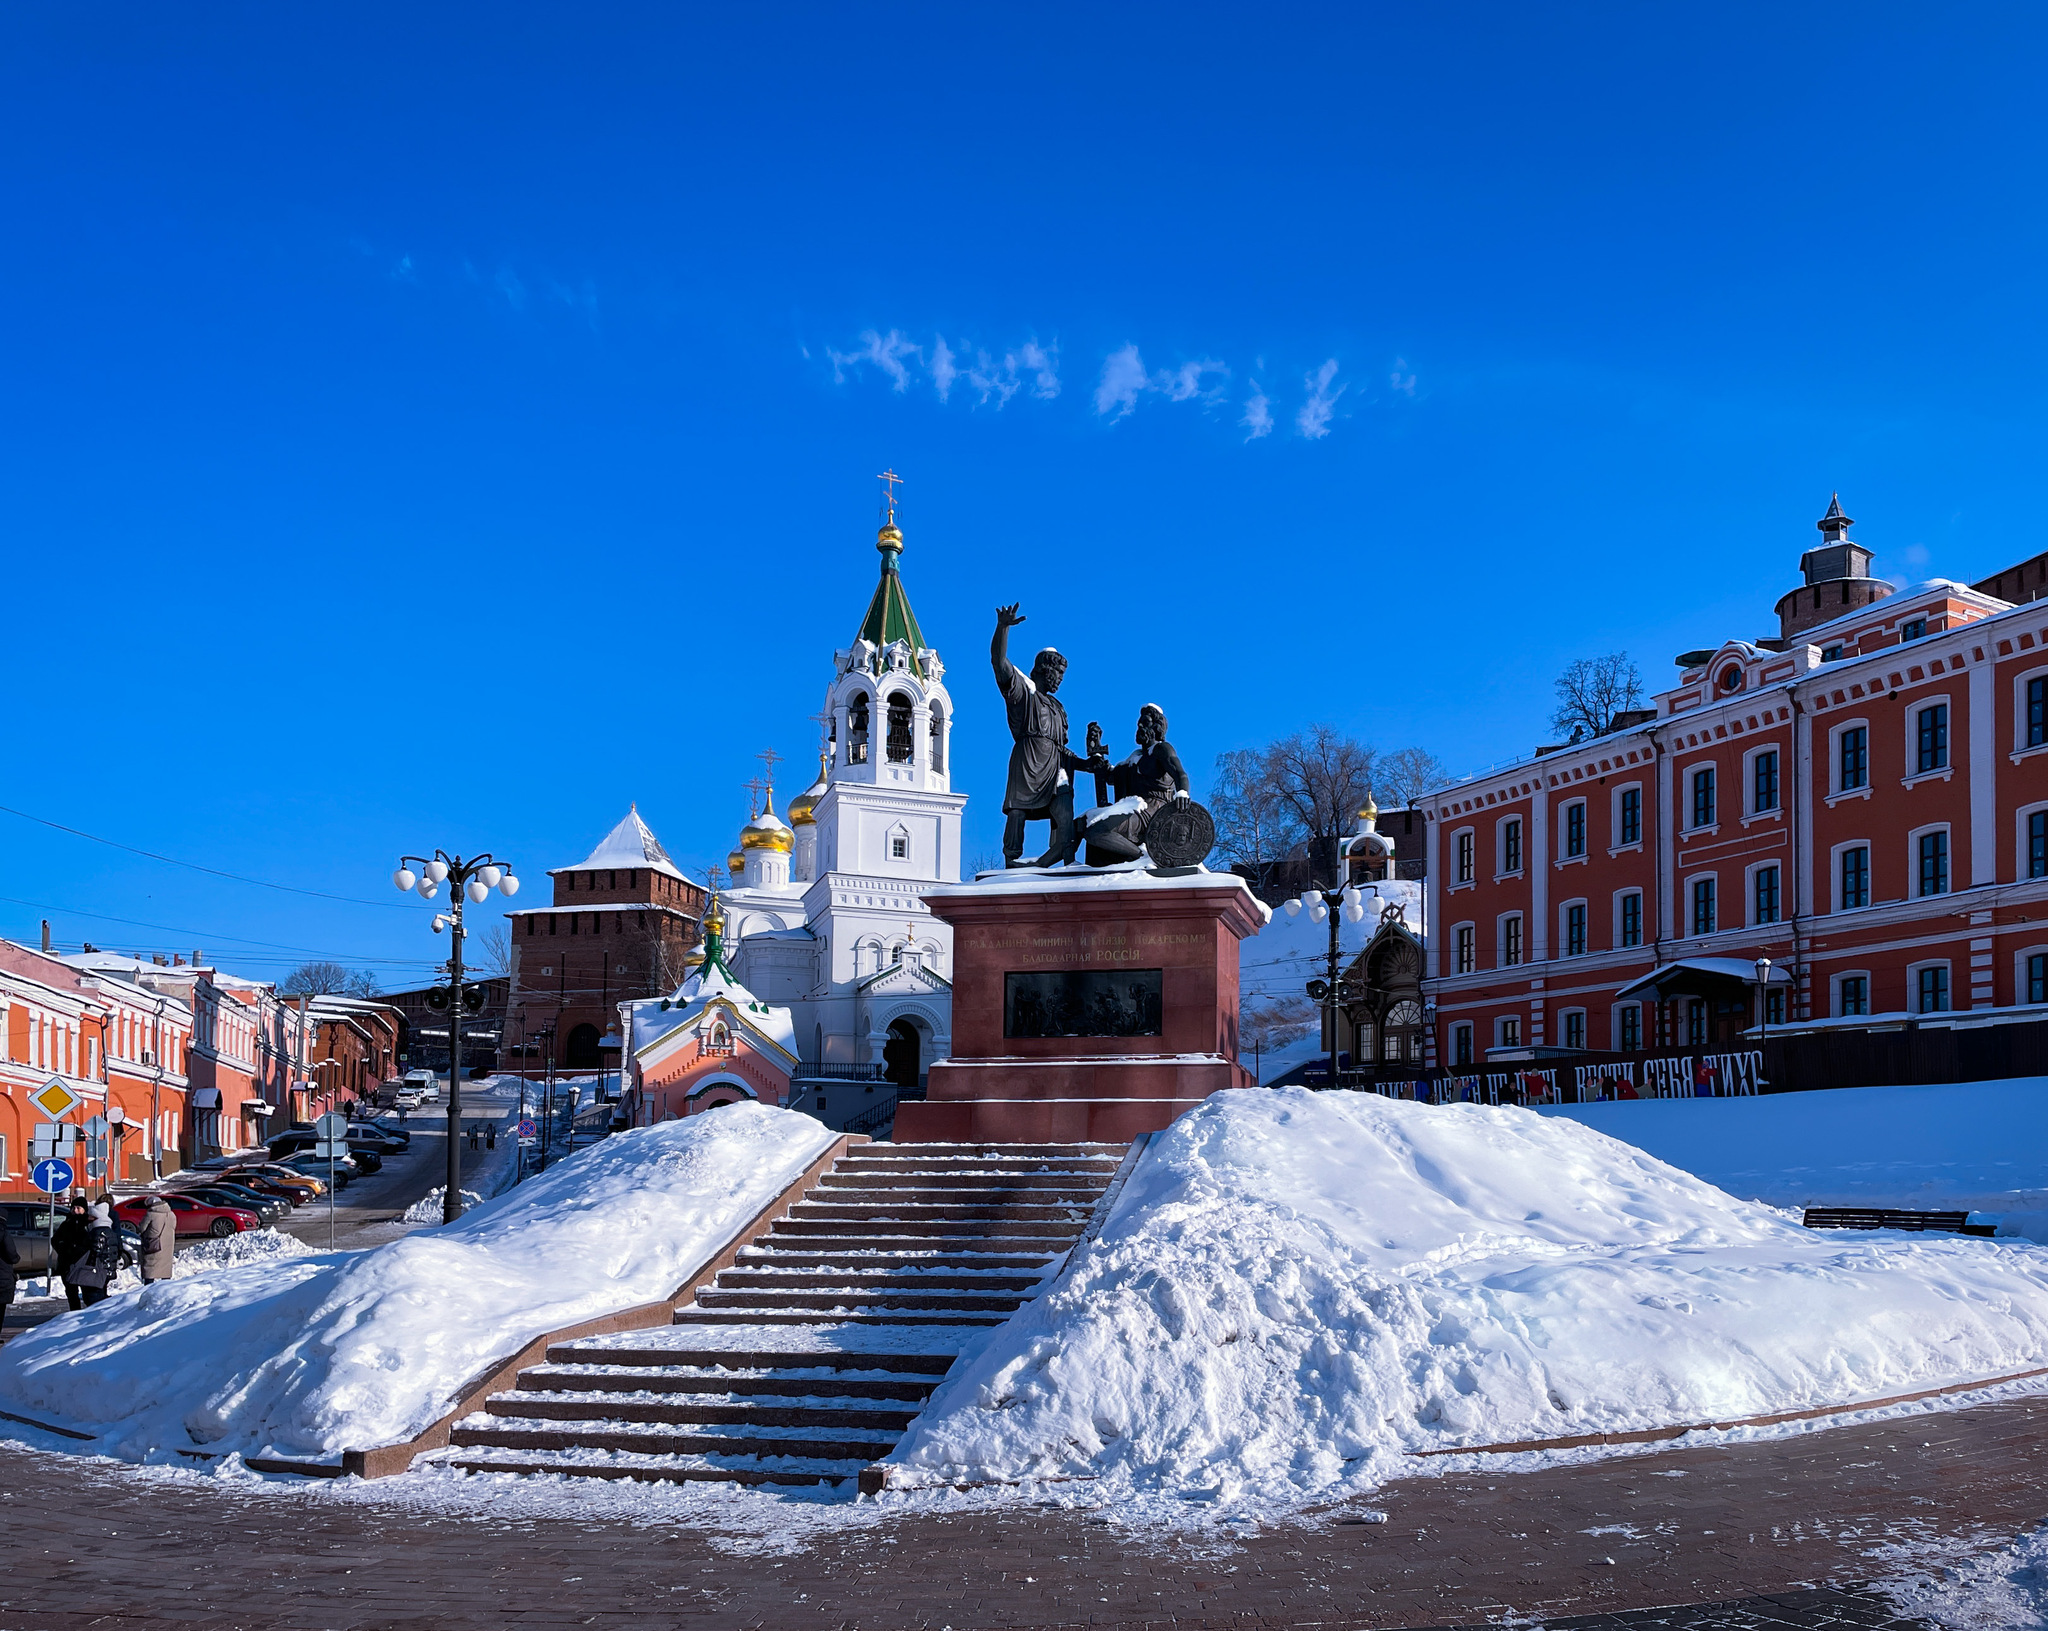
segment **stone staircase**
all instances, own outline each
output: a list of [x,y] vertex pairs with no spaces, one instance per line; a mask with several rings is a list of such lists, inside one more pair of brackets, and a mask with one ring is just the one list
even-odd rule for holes
[[1125,1147],[1099,1144],[969,1145],[870,1144],[853,1147],[769,1232],[674,1315],[673,1326],[563,1343],[452,1430],[449,1448],[430,1459],[468,1471],[565,1474],[620,1479],[820,1485],[850,1479],[890,1452],[956,1359],[1051,1282],[1117,1173]]

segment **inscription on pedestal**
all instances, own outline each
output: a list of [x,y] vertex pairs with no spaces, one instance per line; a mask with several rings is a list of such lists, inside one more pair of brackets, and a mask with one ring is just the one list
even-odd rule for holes
[[1004,1007],[1005,1037],[1153,1037],[1163,1034],[1162,969],[1068,970],[1009,972],[1005,974]]

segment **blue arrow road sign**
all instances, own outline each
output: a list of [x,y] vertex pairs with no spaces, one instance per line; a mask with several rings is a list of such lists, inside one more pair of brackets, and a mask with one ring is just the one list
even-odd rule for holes
[[34,1186],[40,1191],[53,1194],[69,1189],[74,1181],[74,1171],[69,1163],[60,1159],[46,1159],[33,1166],[31,1175]]

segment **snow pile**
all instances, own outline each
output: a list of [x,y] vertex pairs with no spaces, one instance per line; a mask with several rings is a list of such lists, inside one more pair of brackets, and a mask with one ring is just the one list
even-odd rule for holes
[[2048,1622],[2048,1527],[2023,1535],[1996,1553],[1955,1566],[1941,1566],[1933,1575],[1918,1570],[1896,1580],[1876,1582],[1876,1589],[1891,1600],[1900,1615],[1953,1631],[2035,1631]]
[[[446,1185],[440,1185],[432,1188],[403,1212],[402,1221],[409,1224],[439,1223],[442,1219],[445,1207]],[[465,1189],[458,1192],[465,1212],[482,1204],[484,1197],[477,1192]]]
[[291,1257],[164,1282],[21,1334],[0,1350],[0,1408],[98,1435],[94,1450],[134,1459],[172,1447],[309,1456],[403,1441],[445,1414],[466,1382],[548,1330],[664,1297],[824,1151],[834,1135],[810,1117],[747,1103],[619,1135],[582,1151],[444,1229],[416,1234],[372,1251]]
[[2048,1078],[2034,1077],[1975,1083],[1861,1088],[1771,1094],[1746,1098],[1624,1101],[1541,1108],[1540,1115],[1573,1119],[1637,1146],[1738,1196],[1784,1206],[1862,1205],[1920,1209],[1975,1209],[2007,1216],[2048,1208]]
[[256,1263],[267,1263],[310,1255],[316,1249],[293,1236],[269,1229],[240,1232],[230,1236],[208,1239],[179,1251],[174,1260],[173,1277],[177,1278]]
[[1078,1254],[1067,1279],[1005,1326],[943,1386],[897,1450],[898,1483],[1100,1475],[1116,1490],[1222,1500],[1368,1486],[1404,1470],[1406,1452],[1691,1423],[1876,1399],[1923,1387],[1997,1377],[2048,1362],[2048,1251],[1984,1239],[1812,1232],[1571,1121],[1474,1106],[1431,1108],[1360,1095],[1285,1090],[1217,1094],[1153,1141],[1097,1240]]

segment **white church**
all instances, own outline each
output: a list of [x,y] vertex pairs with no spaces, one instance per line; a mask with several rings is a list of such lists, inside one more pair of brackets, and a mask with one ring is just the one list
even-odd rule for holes
[[939,654],[925,643],[900,575],[903,540],[892,510],[878,534],[880,579],[853,644],[837,652],[825,702],[830,734],[815,783],[788,804],[787,822],[768,806],[745,826],[727,863],[733,880],[723,892],[724,944],[732,973],[753,999],[786,1012],[802,1064],[790,1103],[839,1124],[874,1098],[859,1083],[882,1066],[893,1083],[914,1086],[929,1063],[950,1053],[952,932],[920,903],[925,888],[959,879],[963,794],[952,791],[949,767],[953,711]]

